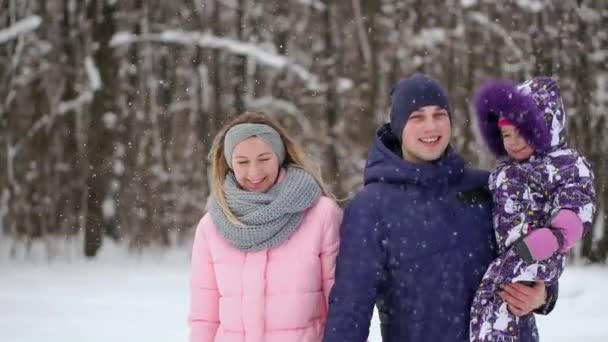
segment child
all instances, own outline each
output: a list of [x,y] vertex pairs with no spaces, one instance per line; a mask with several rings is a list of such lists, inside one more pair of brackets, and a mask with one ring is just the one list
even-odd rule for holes
[[335,261],[339,244],[339,228],[342,217],[342,210],[327,194],[316,169],[284,129],[262,113],[244,113],[225,126],[216,138],[211,153],[213,176],[212,194],[208,213],[202,218],[196,231],[192,256],[191,301],[189,318],[191,342],[249,341],[254,342],[321,342],[325,327],[329,293],[334,281]]
[[490,265],[483,278],[471,308],[470,342],[504,341],[509,342],[520,341],[518,318],[507,310],[507,305],[499,295],[499,286],[506,283],[543,281],[555,284],[563,270],[566,254],[590,227],[595,208],[595,192],[593,184],[593,174],[587,161],[575,150],[567,147],[565,137],[566,117],[557,84],[551,78],[535,78],[517,86],[507,82],[493,82],[484,86],[477,95],[476,106],[482,136],[491,151],[502,159],[490,175],[489,186],[494,202],[493,217],[499,255]]

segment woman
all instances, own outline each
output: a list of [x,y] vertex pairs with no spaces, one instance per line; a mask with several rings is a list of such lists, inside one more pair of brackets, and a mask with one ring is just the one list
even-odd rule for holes
[[329,196],[317,172],[305,155],[283,128],[263,114],[246,112],[225,126],[216,137],[210,154],[213,170],[213,185],[208,212],[201,220],[196,231],[192,256],[190,324],[192,342],[260,342],[321,341],[327,316],[327,299],[334,280],[334,273],[342,211]]

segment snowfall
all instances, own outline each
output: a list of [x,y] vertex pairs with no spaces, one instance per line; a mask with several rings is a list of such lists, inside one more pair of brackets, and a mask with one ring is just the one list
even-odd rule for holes
[[[125,248],[107,242],[93,261],[78,256],[79,244],[73,242],[68,246],[50,249],[36,245],[27,255],[17,249],[10,257],[12,246],[0,237],[0,342],[90,342],[133,341],[160,342],[188,340],[188,327],[186,321],[188,306],[189,246],[167,250],[147,250],[142,253],[125,252]],[[570,265],[562,276],[558,305],[551,315],[537,318],[542,341],[559,342],[569,341],[608,342],[608,273],[608,267]],[[377,318],[375,315],[371,325],[370,342],[381,342]]]

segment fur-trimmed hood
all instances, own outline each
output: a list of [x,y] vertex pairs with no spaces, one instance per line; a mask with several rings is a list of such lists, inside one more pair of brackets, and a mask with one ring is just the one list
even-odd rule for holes
[[515,124],[520,132],[537,152],[546,152],[558,148],[565,148],[565,113],[558,85],[554,80],[548,77],[537,77],[517,85],[507,81],[491,81],[482,86],[476,95],[475,104],[479,127],[484,141],[492,153],[499,157],[507,155],[503,145],[498,123],[499,117],[504,117]]

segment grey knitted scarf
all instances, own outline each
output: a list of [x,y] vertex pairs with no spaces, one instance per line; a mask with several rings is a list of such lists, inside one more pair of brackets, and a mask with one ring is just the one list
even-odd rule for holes
[[215,198],[211,198],[209,210],[212,219],[220,234],[233,245],[243,251],[259,251],[279,245],[290,237],[298,228],[304,217],[305,211],[316,203],[322,193],[321,189],[313,177],[306,171],[297,167],[288,167],[284,178],[265,193],[259,193],[247,191],[240,188],[233,173],[228,173],[224,184],[224,188],[227,204],[232,213],[238,218],[240,225],[234,225],[226,216],[219,206]]

